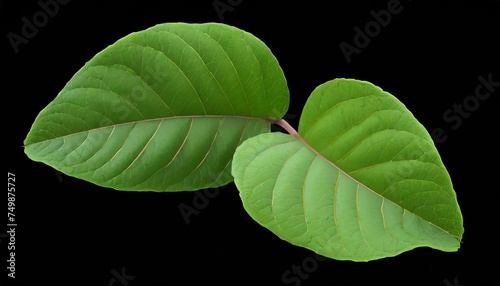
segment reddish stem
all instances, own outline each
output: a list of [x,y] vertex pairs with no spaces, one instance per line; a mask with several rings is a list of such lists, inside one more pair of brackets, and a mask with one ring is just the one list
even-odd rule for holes
[[283,119],[279,119],[281,120],[273,121],[273,123],[278,125],[282,127],[284,129],[291,135],[297,138],[302,141],[301,137],[300,136],[297,132],[288,122]]

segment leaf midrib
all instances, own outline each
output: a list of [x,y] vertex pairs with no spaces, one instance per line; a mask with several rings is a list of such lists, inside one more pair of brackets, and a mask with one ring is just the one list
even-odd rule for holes
[[371,192],[385,200],[401,208],[405,211],[414,215],[420,219],[426,222],[447,234],[455,238],[460,242],[460,238],[439,226],[410,211],[404,207],[385,197],[368,187],[351,176],[317,151],[306,142],[300,135],[301,134],[295,133],[297,134],[292,135],[297,139],[317,156],[321,158],[331,165],[340,172],[355,182],[359,185],[364,187]]
[[275,121],[274,119],[266,118],[245,116],[225,115],[182,115],[180,116],[162,117],[145,119],[114,124],[103,126],[96,128],[85,130],[80,131],[61,136],[39,141],[31,143],[27,145],[23,145],[23,147],[27,147],[31,145],[42,143],[53,140],[58,139],[63,139],[67,137],[85,133],[95,131],[101,130],[112,127],[117,127],[124,126],[130,124],[135,124],[148,122],[168,120],[175,119],[192,119],[197,118],[220,119],[235,119],[254,120],[271,123]]

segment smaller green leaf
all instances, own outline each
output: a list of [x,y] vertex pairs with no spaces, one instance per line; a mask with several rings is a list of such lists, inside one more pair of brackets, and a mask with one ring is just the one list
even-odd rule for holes
[[429,135],[408,110],[393,96],[368,82],[344,79],[337,79],[319,86],[309,98],[300,120],[299,137],[279,133],[263,134],[250,138],[238,147],[234,156],[232,170],[245,209],[253,219],[283,239],[293,244],[308,248],[324,256],[342,260],[366,261],[397,255],[412,248],[425,246],[445,251],[455,251],[459,248],[463,230],[463,221],[450,178]]

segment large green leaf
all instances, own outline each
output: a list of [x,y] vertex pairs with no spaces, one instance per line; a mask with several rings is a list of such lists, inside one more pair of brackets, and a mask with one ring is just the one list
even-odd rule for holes
[[43,162],[66,174],[90,181],[96,184],[121,190],[144,190],[163,191],[192,190],[223,185],[231,181],[230,170],[232,156],[237,146],[245,139],[264,132],[269,132],[270,121],[281,118],[288,108],[289,95],[285,78],[277,61],[265,44],[251,34],[227,25],[214,23],[201,24],[167,23],[128,35],[100,52],[79,70],[50,104],[40,112],[24,142],[26,154],[33,160]]
[[341,260],[366,261],[395,255],[419,246],[426,246],[445,251],[454,251],[459,248],[463,231],[461,214],[450,178],[430,137],[424,128],[405,107],[393,96],[368,82],[344,79],[337,79],[319,86],[309,98],[302,114],[297,138],[288,134],[276,133],[262,134],[247,140],[237,150],[234,157],[232,172],[246,211],[259,223],[290,243],[308,248],[322,255]]

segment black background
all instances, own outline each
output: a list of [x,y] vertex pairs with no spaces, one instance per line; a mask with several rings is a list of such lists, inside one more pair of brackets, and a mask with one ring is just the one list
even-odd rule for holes
[[[306,1],[274,3],[248,0],[231,1],[233,8],[219,15],[212,1],[72,1],[59,7],[59,11],[15,52],[7,36],[11,32],[22,36],[23,18],[31,19],[41,8],[37,1],[1,1],[2,43],[2,90],[5,125],[4,166],[16,176],[16,280],[6,279],[7,238],[1,236],[1,285],[110,285],[121,286],[196,285],[214,283],[218,285],[299,285],[282,280],[283,273],[306,261],[313,270],[300,281],[301,285],[500,285],[498,239],[498,150],[494,137],[498,131],[498,86],[488,99],[482,100],[455,129],[443,117],[444,112],[473,94],[481,76],[500,82],[499,57],[500,1],[400,1],[402,10],[348,63],[339,46],[342,41],[354,45],[355,27],[363,28],[374,18],[369,12],[385,9],[390,1]],[[233,184],[217,189],[218,193],[187,225],[178,208],[181,203],[192,206],[196,192],[164,193],[145,193],[123,192],[103,188],[56,172],[46,165],[29,160],[23,153],[22,143],[38,112],[50,102],[75,72],[96,53],[125,35],[164,22],[223,22],[253,33],[267,44],[280,62],[288,81],[291,99],[287,120],[297,128],[302,107],[311,91],[318,85],[333,78],[346,77],[370,81],[397,96],[429,131],[442,127],[447,139],[436,145],[451,176],[464,217],[465,233],[460,251],[448,253],[426,248],[418,248],[395,257],[364,263],[330,260],[312,263],[312,252],[281,240],[255,222],[246,214]],[[123,283],[113,277],[123,271],[129,278]],[[6,218],[7,202],[5,193],[1,207]],[[5,233],[6,219],[0,229]]]

